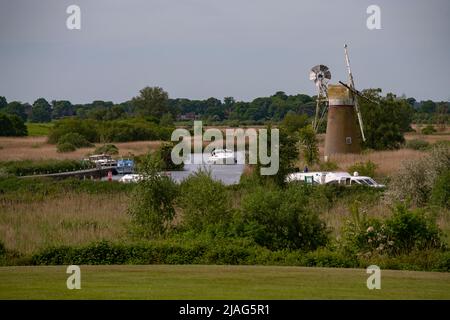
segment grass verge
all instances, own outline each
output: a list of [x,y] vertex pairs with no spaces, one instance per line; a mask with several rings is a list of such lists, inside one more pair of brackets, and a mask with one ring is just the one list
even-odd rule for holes
[[369,290],[366,286],[367,275],[364,269],[315,268],[293,267],[243,266],[165,265],[153,265],[149,266],[81,266],[81,290],[68,290],[66,286],[67,275],[65,266],[22,267],[0,267],[0,299],[450,299],[450,274],[444,273],[401,271],[381,270],[381,290]]

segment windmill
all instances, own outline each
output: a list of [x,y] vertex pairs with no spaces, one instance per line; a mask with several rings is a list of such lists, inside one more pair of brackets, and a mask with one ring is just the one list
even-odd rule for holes
[[326,161],[330,155],[340,153],[359,153],[361,150],[361,142],[366,140],[364,132],[363,122],[357,98],[359,96],[372,102],[358,91],[355,87],[348,54],[347,45],[344,46],[346,64],[348,73],[348,85],[339,80],[339,84],[332,84],[328,85],[328,80],[331,79],[331,74],[327,66],[321,65],[316,66],[311,69],[310,76],[310,80],[314,81],[318,89],[318,98],[316,104],[316,111],[313,126],[314,130],[317,131],[326,114],[327,114],[327,125],[324,152]]

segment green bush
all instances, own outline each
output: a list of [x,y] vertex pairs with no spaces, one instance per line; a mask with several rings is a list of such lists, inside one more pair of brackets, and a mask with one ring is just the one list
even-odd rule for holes
[[393,251],[396,253],[408,253],[416,249],[420,250],[434,248],[439,248],[443,245],[440,239],[440,231],[434,218],[425,214],[423,210],[418,209],[414,210],[409,210],[403,205],[399,205],[394,208],[393,216],[385,220],[386,227],[388,232],[388,236],[393,242]]
[[413,205],[419,206],[423,206],[429,203],[432,191],[437,180],[443,173],[450,169],[450,146],[443,144],[433,145],[428,155],[413,161],[405,161],[395,175],[393,175],[389,184],[388,189],[387,197],[391,202],[400,201],[404,202],[406,201]]
[[362,162],[356,163],[348,168],[347,171],[352,174],[357,171],[360,176],[366,176],[373,177],[375,176],[375,172],[377,165],[371,161],[369,159],[368,161],[364,163]]
[[184,163],[178,164],[173,163],[171,155],[172,150],[174,146],[174,143],[170,142],[163,142],[159,148],[158,147],[157,153],[158,157],[162,160],[162,170],[172,171],[177,170],[182,170],[184,167]]
[[443,173],[437,178],[435,183],[431,192],[431,203],[440,207],[450,209],[450,170],[448,170]]
[[61,137],[69,133],[76,133],[82,136],[89,142],[120,142],[144,140],[170,140],[171,134],[174,129],[174,126],[162,126],[157,124],[152,121],[147,121],[141,118],[135,118],[107,121],[100,121],[89,119],[70,118],[56,121],[54,126],[50,130],[47,142],[56,144]]
[[352,218],[347,221],[342,231],[343,237],[342,242],[344,250],[361,256],[370,257],[377,255],[384,255],[395,256],[403,254],[408,254],[415,250],[434,249],[440,249],[443,245],[440,238],[440,231],[433,217],[428,216],[421,210],[409,210],[403,205],[398,205],[393,208],[393,215],[387,219],[368,218],[364,215],[360,214],[358,207],[355,205],[351,208]]
[[438,250],[415,251],[393,257],[385,255],[379,255],[368,258],[346,254],[326,248],[306,253],[296,250],[284,250],[272,251],[255,245],[243,239],[205,239],[199,240],[170,240],[122,244],[103,241],[89,244],[84,246],[65,246],[48,248],[21,260],[11,259],[10,263],[30,265],[53,265],[86,264],[90,265],[133,264],[200,264],[279,265],[290,265],[314,267],[364,268],[374,263],[384,269],[397,269],[439,271],[449,272],[450,268],[450,252]]
[[323,221],[320,220],[318,213],[310,210],[308,206],[308,186],[293,185],[284,190],[278,189],[267,190],[269,189],[262,187],[257,188],[249,194],[243,196],[242,203],[242,214],[244,218],[244,228],[243,232],[244,236],[251,237],[260,245],[273,249],[289,248],[294,249],[309,250],[313,250],[326,244],[328,240],[328,231]]
[[232,217],[230,196],[224,185],[220,182],[213,180],[208,172],[200,171],[190,176],[181,183],[181,191],[180,196],[177,202],[182,210],[183,214],[183,225],[188,229],[200,231],[212,226],[223,226],[229,223]]
[[97,154],[101,154],[116,155],[119,153],[119,149],[113,144],[105,144],[95,149],[94,153]]
[[0,136],[26,136],[28,135],[28,131],[26,126],[23,120],[18,115],[0,113]]
[[143,175],[143,179],[139,181],[131,199],[128,211],[132,218],[133,225],[131,230],[134,235],[141,238],[156,238],[167,235],[173,227],[173,220],[175,216],[175,200],[178,195],[178,186],[168,177],[160,174],[161,168],[161,160],[153,155],[148,155],[139,168],[139,172]]
[[76,146],[71,143],[67,142],[63,143],[58,143],[57,146],[57,152],[61,153],[72,152],[76,150],[77,148]]
[[430,135],[436,132],[436,130],[433,125],[427,125],[427,126],[421,129],[421,133],[425,135]]
[[19,161],[14,161],[0,162],[0,167],[9,174],[18,176],[22,176],[38,174],[45,174],[62,172],[78,170],[85,169],[93,167],[91,163],[87,161],[69,160],[23,160]]
[[425,151],[429,149],[430,145],[427,141],[416,139],[412,139],[414,140],[408,140],[405,145],[406,148],[409,149],[417,150],[421,151]]
[[97,130],[97,121],[86,119],[68,118],[70,119],[63,119],[55,122],[54,126],[50,128],[50,131],[48,137],[48,142],[54,144],[58,143],[61,137],[67,134],[75,133],[80,135],[84,137],[84,139],[90,142],[99,142],[99,136]]
[[74,132],[70,133],[68,133],[61,136],[58,140],[58,145],[61,144],[71,144],[77,148],[85,147],[89,147],[93,146],[93,144],[89,142],[86,138],[78,133]]

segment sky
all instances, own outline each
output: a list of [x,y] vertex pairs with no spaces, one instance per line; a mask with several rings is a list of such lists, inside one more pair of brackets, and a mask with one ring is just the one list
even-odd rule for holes
[[[94,100],[105,100],[117,103],[132,99],[144,86],[159,86],[165,89],[171,98],[203,99],[210,97],[222,98],[231,96],[238,100],[250,101],[258,96],[269,96],[280,90],[290,94],[315,94],[315,87],[308,77],[310,68],[318,64],[326,64],[332,72],[331,84],[348,79],[344,55],[344,43],[348,44],[351,65],[356,88],[382,88],[384,93],[391,92],[420,100],[450,100],[450,1],[386,0],[178,0],[28,0],[0,0],[0,96],[4,96],[10,101],[32,102],[40,97],[50,100],[69,100],[73,103],[88,103]],[[81,11],[81,30],[69,30],[66,26],[67,6],[77,4]],[[381,29],[369,30],[365,24],[370,15],[366,12],[368,5],[379,5]]]

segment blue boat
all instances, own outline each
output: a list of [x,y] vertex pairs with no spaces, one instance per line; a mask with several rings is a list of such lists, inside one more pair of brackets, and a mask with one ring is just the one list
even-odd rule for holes
[[121,160],[117,160],[117,169],[118,174],[126,174],[133,173],[134,171],[134,161],[130,159],[119,159]]

